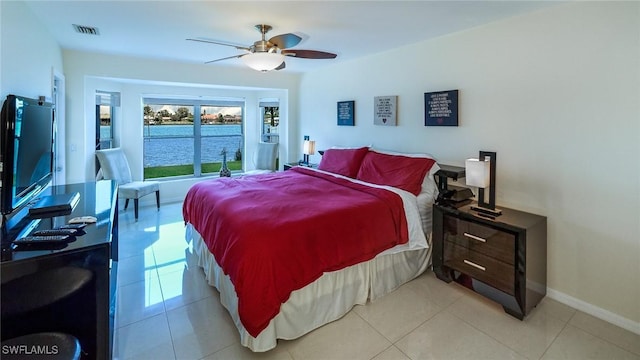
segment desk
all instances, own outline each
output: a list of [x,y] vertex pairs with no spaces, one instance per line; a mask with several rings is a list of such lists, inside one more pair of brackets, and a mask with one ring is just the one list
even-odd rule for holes
[[[24,276],[38,276],[38,273],[69,266],[90,270],[93,274],[94,281],[91,286],[95,287],[88,297],[81,300],[89,306],[74,309],[67,314],[58,317],[63,320],[74,321],[74,325],[85,324],[82,329],[73,335],[80,340],[83,350],[88,353],[88,358],[103,359],[110,359],[113,335],[113,321],[115,313],[115,292],[117,264],[118,233],[117,198],[117,184],[111,180],[55,186],[47,190],[43,195],[79,192],[80,201],[71,214],[41,219],[29,219],[27,214],[22,220],[13,218],[4,224],[3,239],[1,270],[1,280],[2,284]],[[65,248],[58,250],[14,251],[7,247],[12,238],[24,236],[36,230],[49,229],[60,226],[68,222],[71,218],[85,215],[95,216],[98,222],[86,226],[84,230],[86,234],[79,236]],[[30,323],[38,321],[33,319],[21,328],[33,327],[33,329],[49,328],[52,332],[58,326],[66,326],[57,322],[53,324],[49,321],[45,323]],[[13,333],[3,318],[2,340],[22,335]],[[28,293],[14,294],[18,299],[29,297]]]

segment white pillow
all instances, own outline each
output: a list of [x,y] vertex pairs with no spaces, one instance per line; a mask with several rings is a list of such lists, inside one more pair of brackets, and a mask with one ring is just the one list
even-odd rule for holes
[[372,145],[365,145],[361,146],[333,146],[329,148],[334,149],[357,149],[361,148],[366,147],[370,149],[371,149]]

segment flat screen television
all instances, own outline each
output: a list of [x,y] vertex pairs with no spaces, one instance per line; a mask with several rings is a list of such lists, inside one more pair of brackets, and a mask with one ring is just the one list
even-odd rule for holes
[[28,203],[40,194],[51,183],[53,172],[53,142],[54,138],[53,105],[50,103],[15,95],[8,95],[3,105],[1,113],[0,136],[1,141],[0,158],[2,165],[0,200],[0,210],[3,215],[9,214]]

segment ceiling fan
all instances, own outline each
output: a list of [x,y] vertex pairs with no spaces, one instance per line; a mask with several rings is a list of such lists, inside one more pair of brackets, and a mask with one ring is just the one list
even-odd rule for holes
[[216,41],[192,38],[186,40],[233,47],[239,50],[245,51],[245,53],[209,61],[205,63],[211,63],[236,58],[240,58],[250,67],[256,70],[264,72],[272,70],[281,70],[285,68],[285,57],[292,57],[312,59],[334,59],[337,55],[332,53],[313,50],[289,49],[300,43],[302,38],[292,33],[278,35],[266,40],[266,33],[272,29],[271,25],[260,24],[254,26],[262,35],[262,39],[257,41],[252,45],[247,47]]

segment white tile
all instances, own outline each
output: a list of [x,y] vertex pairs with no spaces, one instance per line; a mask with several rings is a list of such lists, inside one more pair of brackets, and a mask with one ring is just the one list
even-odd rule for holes
[[247,348],[242,346],[238,343],[227,347],[203,359],[204,360],[230,360],[228,359],[240,360],[292,360],[291,355],[285,350],[283,350],[279,347],[266,352],[253,352]]
[[166,316],[162,314],[117,329],[114,334],[115,341],[114,348],[114,359],[175,359],[174,352]]
[[239,342],[239,335],[231,318],[216,298],[207,298],[167,312],[171,334],[177,358],[182,359],[199,359],[223,349],[228,346]]
[[181,217],[173,220],[168,219],[160,224],[159,225],[160,235],[161,233],[160,241],[156,243],[156,246],[171,246],[176,244],[181,245],[186,243],[185,236],[185,224]]
[[186,258],[185,247],[187,246],[168,248],[157,248],[155,245],[152,247],[155,261],[157,265],[159,275],[160,274],[165,274],[171,272],[178,271],[183,269],[186,262]]
[[464,295],[466,290],[454,282],[450,283],[447,283],[437,278],[434,272],[430,268],[420,276],[409,283],[412,286],[418,287],[423,289],[423,293],[426,297],[426,298],[443,307],[448,306]]
[[183,259],[184,260],[177,260],[173,262],[169,263],[161,263],[161,265],[157,267],[157,271],[159,275],[160,276],[176,272],[182,272],[188,269],[188,265],[187,261]]
[[412,332],[397,342],[395,346],[412,360],[424,359],[526,359],[504,345],[458,318],[447,312],[441,312]]
[[420,325],[443,308],[429,300],[426,292],[428,289],[409,283],[402,286],[393,292],[362,306],[357,306],[353,309],[375,329],[393,343]]
[[199,268],[193,269],[185,269],[181,272],[175,272],[159,275],[160,283],[165,306],[168,311],[214,295],[217,295],[217,291],[207,283],[203,270]]
[[447,311],[458,317],[524,356],[530,358],[539,358],[558,335],[566,323],[552,316],[541,310],[535,309],[522,321],[515,318],[505,313],[500,305],[479,295],[470,293],[469,296],[464,296],[449,307]]
[[567,325],[557,338],[549,348],[542,358],[547,360],[554,359],[626,359],[639,360],[640,356],[631,353],[615,345],[588,333],[572,325]]
[[117,286],[124,286],[136,282],[148,280],[155,276],[156,278],[158,274],[155,266],[155,262],[152,251],[148,251],[141,255],[137,255],[120,259],[118,260],[117,275]]
[[391,346],[385,350],[372,359],[373,360],[411,360],[395,346]]
[[640,335],[636,334],[594,317],[578,310],[569,323],[591,334],[608,341],[628,351],[640,356]]
[[147,280],[125,285],[118,288],[117,293],[117,309],[116,314],[118,326],[122,327],[133,323],[159,314],[164,313],[165,309],[159,280],[157,276],[151,277]]
[[534,310],[536,311],[543,311],[548,314],[564,322],[568,322],[576,312],[576,310],[566,305],[559,302],[548,297],[544,297]]
[[119,258],[122,259],[133,256],[143,255],[147,249],[150,251],[152,246],[158,239],[158,234],[146,232],[144,230],[128,228],[124,226],[119,229],[118,244]]
[[173,239],[171,240],[159,240],[158,242],[154,243],[152,247],[154,251],[154,254],[159,265],[165,263],[170,263],[176,260],[185,260],[185,249],[189,247],[185,240],[177,239]]
[[371,359],[392,344],[377,332],[366,322],[352,311],[339,320],[326,325],[315,330],[296,340],[281,343],[277,346],[284,345],[295,360],[309,359],[354,359]]
[[194,254],[191,244],[187,244],[185,241],[179,240],[174,243],[176,244],[157,246],[156,244],[152,247],[156,262],[158,265],[158,272],[160,275],[178,271],[182,271],[186,268],[194,268],[198,267],[198,256]]

